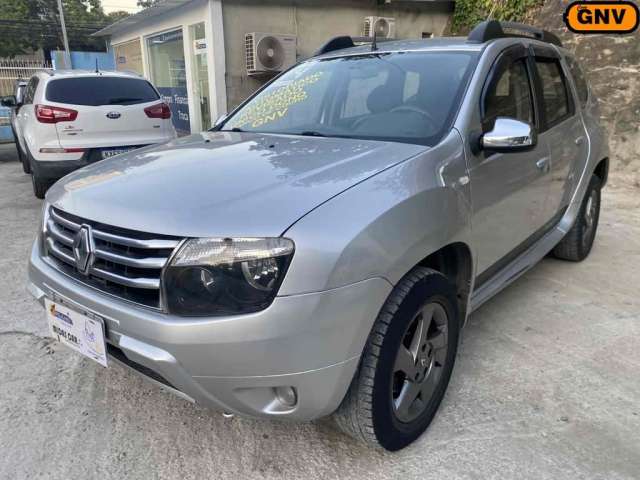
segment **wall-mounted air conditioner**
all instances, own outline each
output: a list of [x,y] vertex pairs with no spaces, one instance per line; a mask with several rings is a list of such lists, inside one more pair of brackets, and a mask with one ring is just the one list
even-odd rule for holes
[[296,50],[297,38],[293,35],[289,35],[262,33],[253,32],[245,35],[246,68],[248,75],[260,75],[280,72],[292,66],[296,63]]
[[396,38],[396,33],[395,18],[389,17],[367,16],[369,17],[365,17],[363,32],[363,37],[373,37],[374,31],[377,38],[393,39]]

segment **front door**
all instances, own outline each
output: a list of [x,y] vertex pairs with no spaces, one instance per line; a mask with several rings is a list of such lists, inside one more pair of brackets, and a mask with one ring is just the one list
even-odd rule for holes
[[[546,142],[539,142],[529,150],[504,153],[486,150],[480,152],[469,162],[473,208],[472,230],[477,251],[479,276],[476,283],[478,287],[521,252],[544,225],[543,213],[547,194],[550,171],[549,151]],[[497,117],[513,118],[530,124],[536,128],[538,121],[532,85],[531,67],[526,49],[520,45],[506,50],[495,62],[485,84],[480,107],[483,132],[491,131]]]

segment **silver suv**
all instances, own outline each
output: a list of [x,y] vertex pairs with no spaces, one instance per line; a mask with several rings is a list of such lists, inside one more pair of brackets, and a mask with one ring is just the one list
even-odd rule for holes
[[554,35],[527,26],[490,21],[477,26],[467,38],[385,42],[355,46],[351,37],[334,38],[317,53],[272,81],[209,131],[117,156],[74,172],[50,188],[44,206],[42,227],[30,256],[30,290],[45,307],[52,335],[100,363],[120,362],[186,399],[234,414],[307,421],[332,414],[342,430],[368,443],[396,451],[416,439],[432,421],[449,382],[463,325],[469,314],[549,253],[576,262],[589,255],[597,229],[601,189],[607,181],[608,154],[596,103],[576,63]]

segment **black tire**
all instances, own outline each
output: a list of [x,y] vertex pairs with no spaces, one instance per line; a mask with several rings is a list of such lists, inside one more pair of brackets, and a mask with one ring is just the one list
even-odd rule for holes
[[51,184],[50,179],[44,179],[38,176],[34,173],[32,173],[31,176],[34,195],[39,199],[44,199],[45,195]]
[[593,175],[587,188],[577,217],[573,226],[563,239],[553,250],[553,255],[557,258],[570,261],[578,262],[584,260],[589,254],[592,248],[596,234],[599,219],[601,200],[601,181],[598,176]]
[[[455,287],[439,272],[418,266],[403,278],[390,295],[378,316],[367,341],[359,367],[344,399],[333,417],[336,424],[345,433],[372,446],[380,446],[389,451],[396,451],[410,444],[425,431],[433,419],[445,393],[454,365],[458,343],[460,323]],[[429,398],[425,401],[420,398],[423,394],[418,382],[409,381],[409,376],[402,378],[402,370],[396,370],[400,357],[400,350],[412,328],[424,309],[428,309],[432,305],[446,313],[446,319],[436,327],[441,328],[446,324],[445,338],[440,340],[446,351],[429,344],[428,352],[441,352],[441,361],[433,360],[424,372],[423,386],[430,374],[438,373],[437,379],[429,381]],[[416,417],[408,421],[400,421],[398,404],[404,388],[413,383],[420,392],[412,403]],[[423,345],[421,355],[415,362],[415,369],[422,369],[426,364],[424,358],[427,354]],[[436,324],[429,320],[429,325]]]
[[26,156],[22,151],[15,131],[12,125],[11,129],[15,142],[15,146],[17,154],[18,159],[22,165],[23,171],[27,174],[31,173],[30,165]]
[[32,162],[34,162],[33,158],[31,154],[28,150],[28,148],[25,156],[30,167],[30,171],[33,191],[36,198],[40,199],[44,199],[47,191],[53,183],[52,179],[43,177],[37,173],[36,169],[33,169]]
[[23,171],[26,174],[31,174],[32,170],[31,171],[31,166],[28,157],[23,153],[19,144],[16,139],[16,149],[18,150],[19,154],[18,154],[20,161],[22,165]]

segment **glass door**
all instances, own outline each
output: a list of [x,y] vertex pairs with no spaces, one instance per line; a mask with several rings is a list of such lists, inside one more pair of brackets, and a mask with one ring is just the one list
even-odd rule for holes
[[192,42],[191,55],[191,60],[193,84],[193,93],[195,97],[195,103],[198,107],[198,112],[193,112],[198,115],[199,124],[202,130],[207,130],[212,126],[210,113],[209,98],[209,82],[207,56],[208,47],[205,32],[205,24],[203,22],[189,26],[189,35]]
[[152,36],[147,39],[150,72],[152,81],[172,111],[172,121],[179,135],[188,135],[190,131],[190,124],[188,98],[182,28],[172,31]]

